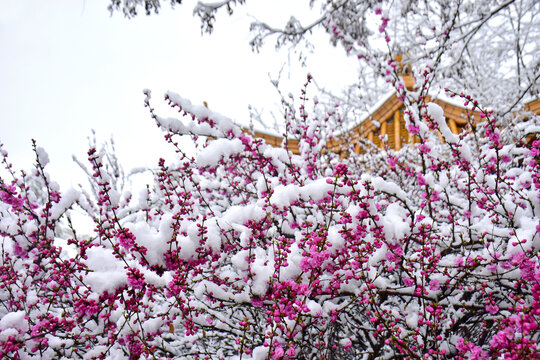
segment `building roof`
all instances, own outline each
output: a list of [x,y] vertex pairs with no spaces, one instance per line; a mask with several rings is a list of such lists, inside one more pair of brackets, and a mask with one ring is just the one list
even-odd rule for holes
[[[340,152],[351,145],[351,141],[357,141],[361,139],[369,140],[377,146],[382,146],[382,141],[379,139],[380,135],[387,135],[388,140],[386,145],[397,150],[405,143],[414,142],[414,138],[410,135],[405,127],[403,115],[403,104],[399,99],[394,91],[386,95],[369,109],[368,113],[355,125],[344,132],[338,133],[332,138],[327,140],[327,148],[333,152]],[[479,110],[473,110],[472,106],[465,106],[455,99],[439,95],[427,98],[425,102],[433,102],[437,104],[443,109],[446,120],[452,132],[459,133],[470,123],[475,123],[481,120]],[[283,137],[260,131],[256,131],[254,135],[259,138],[263,138],[269,144],[273,146],[281,146]],[[533,99],[524,104],[524,109],[540,116],[540,99]],[[287,147],[294,153],[299,153],[298,140],[287,139]],[[354,152],[360,152],[357,145]]]

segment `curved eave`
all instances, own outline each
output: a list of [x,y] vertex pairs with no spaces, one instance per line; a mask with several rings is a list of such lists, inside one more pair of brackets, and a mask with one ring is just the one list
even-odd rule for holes
[[[396,118],[396,113],[399,112],[403,105],[395,93],[393,93],[384,98],[382,101],[374,106],[372,112],[361,120],[359,124],[353,127],[345,132],[327,140],[327,149],[333,152],[340,152],[344,144],[355,138],[362,138],[367,139],[369,134],[376,132],[381,124],[393,118]],[[480,121],[480,112],[469,107],[460,106],[440,98],[432,98],[428,96],[425,102],[433,102],[439,105],[443,109],[446,120],[451,123],[452,122],[462,128],[466,126],[468,122],[474,123]],[[255,131],[255,136],[264,139],[267,144],[277,147],[282,145],[283,137],[258,131]],[[535,99],[524,104],[524,109],[540,116],[540,99]],[[287,146],[295,154],[299,153],[298,140],[288,140]],[[402,117],[397,117],[402,121]]]

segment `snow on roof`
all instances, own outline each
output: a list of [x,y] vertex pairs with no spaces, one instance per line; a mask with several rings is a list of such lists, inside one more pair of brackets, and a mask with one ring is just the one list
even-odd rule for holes
[[[342,135],[354,129],[368,120],[392,98],[396,94],[395,90],[391,90],[381,97],[379,101],[378,101],[368,109],[358,121],[353,124],[346,130],[342,130],[334,134],[335,137]],[[430,102],[437,100],[457,108],[469,111],[477,111],[472,103],[465,104],[466,100],[458,96],[451,97],[447,95],[442,91],[429,91],[428,94],[430,98]],[[255,132],[259,134],[274,137],[280,137],[283,135],[273,133],[270,131],[256,129]],[[524,105],[539,100],[535,98],[530,98],[524,101]]]
[[[396,93],[394,90],[387,92],[383,97],[382,95],[381,99],[371,106],[360,120],[350,128],[346,131],[349,131],[355,128],[359,125],[363,123],[367,120],[371,118],[373,114],[387,103]],[[341,133],[337,134],[335,135],[341,135]]]

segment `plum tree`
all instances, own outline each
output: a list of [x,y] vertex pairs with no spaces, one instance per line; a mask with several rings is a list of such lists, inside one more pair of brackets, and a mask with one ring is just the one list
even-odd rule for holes
[[[90,191],[82,193],[73,189],[62,192],[47,172],[48,155],[35,144],[36,162],[32,172],[15,173],[4,148],[0,149],[5,176],[0,179],[0,357],[14,359],[371,359],[540,359],[540,147],[538,115],[520,111],[523,98],[537,94],[537,44],[532,44],[538,4],[526,1],[490,2],[403,2],[392,8],[388,2],[309,2],[321,5],[324,19],[315,25],[325,27],[332,39],[363,60],[382,83],[393,87],[403,104],[406,127],[419,140],[397,151],[373,149],[344,158],[326,149],[328,137],[343,120],[335,107],[315,99],[310,75],[296,100],[284,100],[284,140],[281,147],[269,146],[227,118],[169,91],[164,100],[181,115],[177,118],[162,117],[154,108],[150,90],[145,90],[145,106],[179,156],[170,165],[162,159],[154,170],[154,182],[135,196],[122,185],[120,165],[112,154],[93,145],[88,152]],[[468,130],[458,135],[449,131],[442,109],[427,96],[444,84],[444,95],[478,111]],[[479,57],[484,45],[478,36],[497,24],[500,37],[508,26],[515,29],[488,51],[513,44],[514,61],[498,61],[490,51]],[[275,33],[281,41],[295,41],[310,32],[296,23],[279,32],[260,23],[254,30]],[[411,65],[416,81],[414,88],[407,88],[400,77],[402,65],[393,57],[399,51]],[[94,226],[87,234],[77,230],[69,214],[81,210]],[[190,137],[199,139],[196,155],[187,154],[183,145]],[[293,154],[286,145],[290,138],[298,141],[299,154]],[[384,40],[384,50],[367,40],[379,36]],[[371,17],[376,23],[376,32],[369,32]],[[215,9],[235,2],[215,3]],[[499,64],[494,73],[482,72]],[[486,80],[490,75],[501,84]],[[498,94],[505,83],[508,91]]]

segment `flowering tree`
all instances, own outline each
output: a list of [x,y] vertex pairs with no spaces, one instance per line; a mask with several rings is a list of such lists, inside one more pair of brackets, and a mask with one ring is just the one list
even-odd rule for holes
[[[441,108],[425,97],[441,70],[435,62],[423,61],[416,70],[417,86],[412,92],[406,89],[399,77],[400,64],[389,58],[378,65],[383,80],[393,85],[404,105],[407,129],[420,140],[397,152],[372,150],[345,158],[326,150],[326,140],[341,120],[338,113],[310,97],[310,76],[296,103],[284,101],[285,140],[280,148],[272,147],[238,127],[231,120],[168,91],[164,100],[180,113],[180,118],[162,118],[152,107],[150,91],[145,89],[145,105],[179,156],[176,163],[159,162],[153,184],[134,197],[122,184],[122,173],[115,157],[93,145],[88,152],[90,188],[86,191],[69,190],[63,193],[47,172],[48,154],[35,144],[36,162],[34,171],[15,173],[4,149],[0,148],[5,175],[0,180],[0,357],[14,359],[100,359],[380,359],[486,359],[490,358],[539,359],[540,334],[540,150],[538,115],[523,113],[505,114],[507,102],[492,111],[474,96],[449,89],[446,94],[473,106],[481,115],[470,124],[470,131],[455,136],[448,128]],[[71,212],[82,209],[95,228],[87,235],[73,227]],[[200,145],[195,156],[186,153],[183,144],[190,137]],[[287,139],[299,140],[299,156],[288,150]],[[380,8],[382,35],[391,22]]]
[[[61,195],[45,171],[48,156],[37,146],[36,172],[1,180],[2,267],[0,336],[3,356],[22,359],[34,354],[46,358],[256,358],[420,358],[490,358],[503,354],[516,358],[538,358],[540,274],[538,255],[539,241],[540,145],[536,139],[531,150],[523,145],[535,118],[500,130],[488,111],[482,111],[485,120],[474,134],[453,135],[443,121],[441,109],[431,103],[421,107],[418,118],[411,116],[409,126],[423,141],[398,153],[379,154],[364,162],[324,153],[319,135],[326,123],[301,111],[287,118],[291,132],[300,134],[301,156],[267,145],[243,132],[227,119],[168,92],[166,99],[186,116],[183,120],[161,118],[149,109],[169,141],[178,148],[179,164],[168,166],[161,160],[155,186],[135,201],[117,191],[115,174],[107,169],[104,154],[93,148],[87,153],[97,197],[81,197],[73,190]],[[69,211],[77,202],[96,223],[91,237],[80,236],[70,226]],[[194,159],[182,153],[178,135],[213,136]],[[75,252],[67,256],[54,239],[62,236]],[[447,140],[443,144],[432,132],[438,128]],[[3,150],[5,168],[11,169]]]

